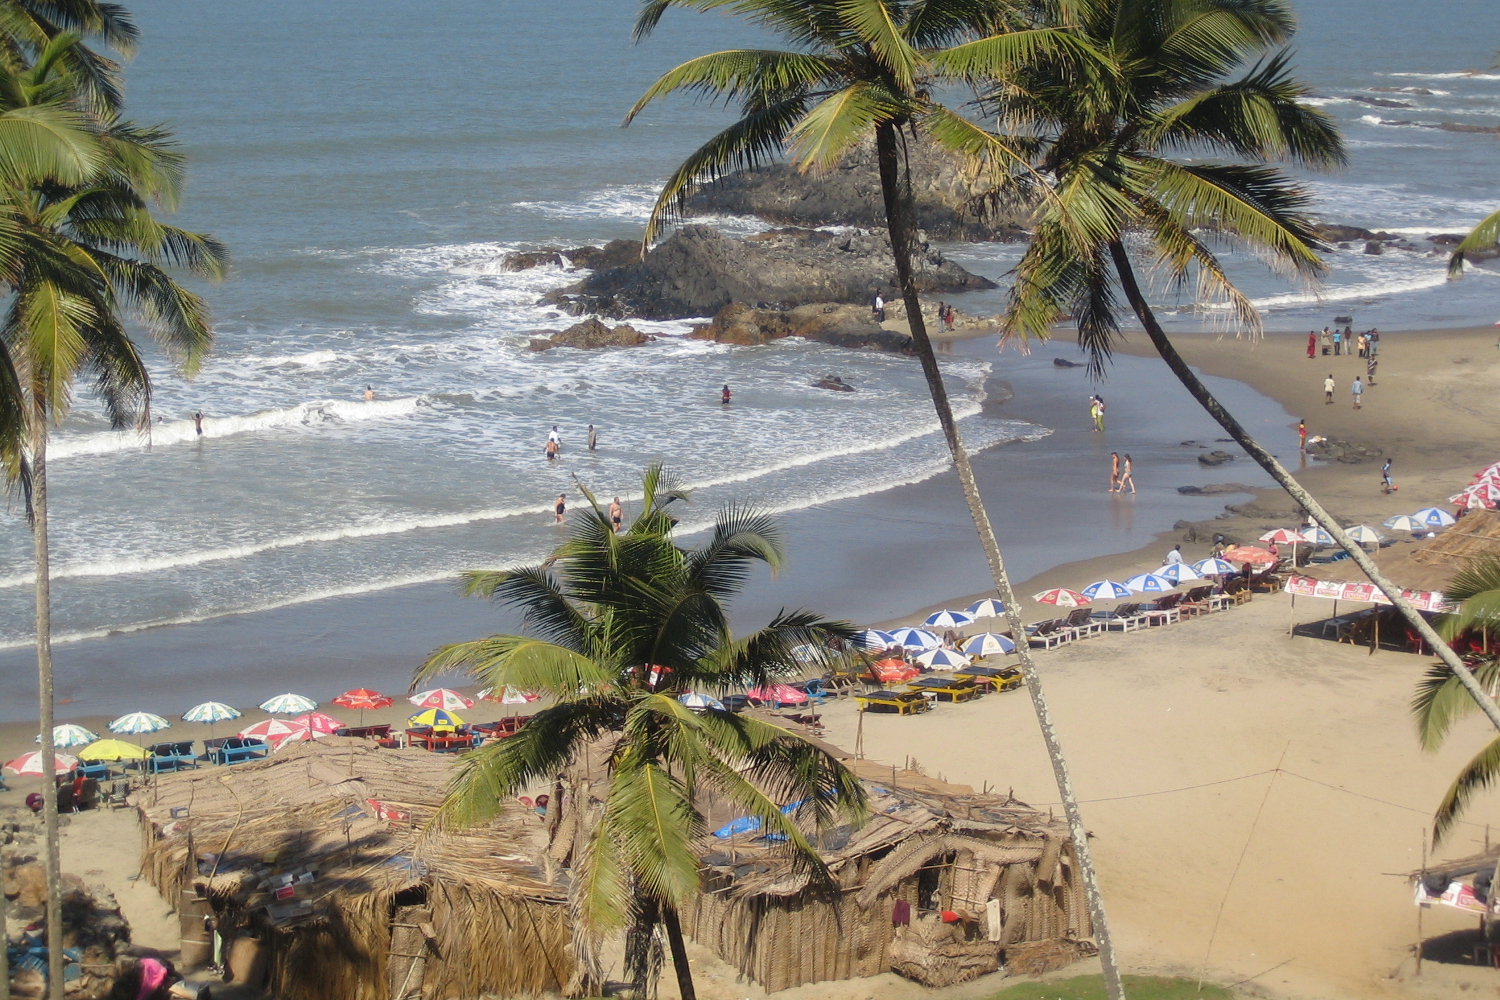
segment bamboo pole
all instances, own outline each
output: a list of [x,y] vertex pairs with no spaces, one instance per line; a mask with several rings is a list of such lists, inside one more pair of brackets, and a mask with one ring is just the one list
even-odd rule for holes
[[[1415,974],[1420,976],[1423,956],[1423,918],[1424,906],[1418,904],[1417,911],[1417,929]],[[1422,857],[1421,876],[1424,894],[1427,869],[1427,832],[1424,826],[1422,833]]]

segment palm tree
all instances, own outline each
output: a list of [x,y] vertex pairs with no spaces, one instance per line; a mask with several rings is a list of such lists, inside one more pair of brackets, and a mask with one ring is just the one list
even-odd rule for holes
[[[591,748],[603,754],[610,781],[601,812],[573,869],[574,905],[583,928],[594,934],[631,927],[638,942],[658,922],[665,927],[682,998],[696,996],[677,914],[700,890],[699,864],[691,846],[704,827],[700,803],[709,791],[783,836],[797,861],[826,883],[828,875],[802,828],[861,821],[865,811],[863,787],[839,761],[784,727],[716,709],[690,711],[677,698],[689,692],[720,695],[782,680],[794,672],[793,648],[852,638],[851,626],[803,612],[781,612],[764,629],[736,638],[728,625],[727,605],[758,563],[778,570],[785,556],[775,520],[734,506],[721,510],[707,544],[689,551],[674,544],[669,509],[687,498],[658,464],[644,472],[642,511],[625,532],[615,534],[606,513],[585,489],[592,508],[575,521],[568,541],[541,565],[511,571],[467,573],[464,591],[522,609],[524,635],[499,635],[441,647],[418,670],[412,686],[453,669],[464,669],[490,688],[509,685],[550,695],[555,704],[535,714],[517,735],[468,754],[435,821],[440,826],[468,826],[493,817],[504,803],[536,782],[552,783]],[[791,802],[799,802],[796,823],[780,810]],[[566,808],[590,809],[575,797]]]
[[[1500,710],[1421,615],[1313,496],[1215,399],[1183,360],[1157,321],[1137,278],[1132,256],[1146,258],[1175,284],[1195,281],[1202,295],[1225,305],[1241,327],[1259,333],[1260,315],[1227,276],[1210,242],[1238,241],[1290,276],[1310,282],[1323,274],[1322,244],[1305,214],[1309,200],[1303,188],[1269,163],[1280,161],[1322,170],[1344,162],[1343,143],[1331,118],[1300,101],[1307,91],[1289,72],[1285,51],[1270,51],[1288,41],[1295,23],[1283,0],[1080,0],[1072,5],[1081,37],[1108,61],[1081,77],[1075,65],[1043,56],[993,82],[983,105],[998,123],[997,133],[973,142],[976,149],[1006,148],[1031,155],[1047,186],[1037,214],[1034,238],[1018,267],[1006,316],[1006,336],[1047,336],[1056,321],[1071,313],[1094,375],[1101,376],[1120,331],[1116,282],[1161,357],[1199,403],[1337,542],[1438,654],[1498,729]],[[1259,59],[1237,80],[1228,76],[1252,59]],[[1206,156],[1249,162],[1210,163]]]
[[[998,543],[984,506],[926,329],[910,263],[918,235],[906,149],[907,136],[921,130],[944,147],[973,155],[996,171],[1009,164],[1024,169],[1025,157],[1010,144],[994,142],[968,120],[947,110],[933,98],[934,85],[947,80],[1005,74],[1044,54],[1065,65],[1084,66],[1096,58],[1090,46],[1071,33],[1047,25],[1044,4],[978,0],[646,0],[634,31],[638,41],[649,35],[669,7],[733,11],[794,45],[794,50],[729,50],[698,57],[667,72],[644,94],[626,118],[626,125],[655,99],[680,90],[741,103],[741,118],[700,147],[670,176],[653,209],[644,238],[649,244],[664,219],[681,213],[693,188],[735,169],[755,166],[787,151],[803,171],[830,170],[853,147],[873,134],[888,232],[911,336],[938,419],[1012,633],[1024,637],[1024,626]],[[1109,997],[1122,1000],[1124,995],[1088,840],[1066,761],[1033,659],[1022,645],[1021,666],[1076,848]]]
[[[203,277],[220,278],[228,265],[226,251],[216,240],[160,223],[151,215],[150,204],[174,208],[185,162],[165,131],[138,127],[93,101],[89,84],[74,75],[78,37],[64,31],[47,41],[25,72],[0,74],[0,129],[8,117],[37,128],[53,125],[53,140],[72,140],[79,169],[41,172],[12,170],[0,178],[0,272],[12,296],[0,325],[6,355],[0,367],[0,391],[11,391],[5,405],[19,416],[10,438],[0,441],[9,469],[28,490],[36,563],[36,626],[44,788],[54,783],[50,594],[46,449],[50,428],[68,414],[77,376],[90,374],[113,427],[148,427],[151,384],[144,362],[122,323],[126,311],[134,315],[191,376],[212,340],[207,308],[199,298],[173,281],[163,267],[177,265]],[[56,797],[47,794],[44,809],[47,849],[49,935],[61,933]],[[49,947],[52,994],[62,998],[62,948]]]
[[1500,241],[1500,210],[1480,222],[1454,249],[1450,257],[1448,269],[1450,278],[1462,277],[1464,254],[1468,251],[1491,249]]
[[[1492,557],[1474,561],[1455,576],[1443,594],[1457,609],[1440,617],[1436,625],[1446,641],[1458,639],[1477,625],[1488,630],[1500,615],[1500,560]],[[1455,721],[1473,711],[1476,703],[1445,664],[1435,664],[1420,682],[1412,707],[1423,749],[1435,751],[1441,747]],[[1500,775],[1500,737],[1496,737],[1463,768],[1443,797],[1434,815],[1434,844],[1450,832],[1477,792],[1492,785]],[[1492,699],[1500,688],[1500,650],[1474,664],[1471,675]]]

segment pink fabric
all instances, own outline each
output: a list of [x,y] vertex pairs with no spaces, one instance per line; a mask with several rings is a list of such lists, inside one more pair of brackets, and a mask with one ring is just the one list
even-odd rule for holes
[[161,988],[168,975],[166,967],[158,960],[149,957],[141,960],[139,967],[141,971],[141,984],[136,1000],[146,1000]]

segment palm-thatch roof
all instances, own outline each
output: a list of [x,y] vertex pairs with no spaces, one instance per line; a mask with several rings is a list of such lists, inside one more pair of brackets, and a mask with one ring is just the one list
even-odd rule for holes
[[378,1000],[407,995],[447,998],[527,995],[562,989],[572,974],[566,888],[556,883],[545,858],[546,828],[537,815],[516,803],[486,827],[424,836],[421,828],[441,802],[456,763],[449,757],[420,750],[382,749],[365,740],[332,738],[286,748],[262,761],[168,775],[132,796],[147,829],[143,871],[173,904],[185,888],[211,900],[221,933],[258,936],[269,950],[270,990],[286,1000]]
[[1383,551],[1377,559],[1382,569],[1403,588],[1438,591],[1445,589],[1454,576],[1482,557],[1500,558],[1500,511],[1477,509],[1470,512],[1432,539],[1412,545],[1399,545]]

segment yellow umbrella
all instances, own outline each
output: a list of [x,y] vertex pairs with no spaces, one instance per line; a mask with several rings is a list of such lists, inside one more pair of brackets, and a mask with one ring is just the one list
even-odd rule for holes
[[408,717],[408,726],[417,727],[430,727],[435,731],[451,731],[464,724],[463,720],[454,713],[441,709],[429,709]]
[[126,759],[142,759],[152,755],[141,746],[114,739],[103,739],[95,741],[78,752],[78,757],[83,760],[92,761],[112,761]]

